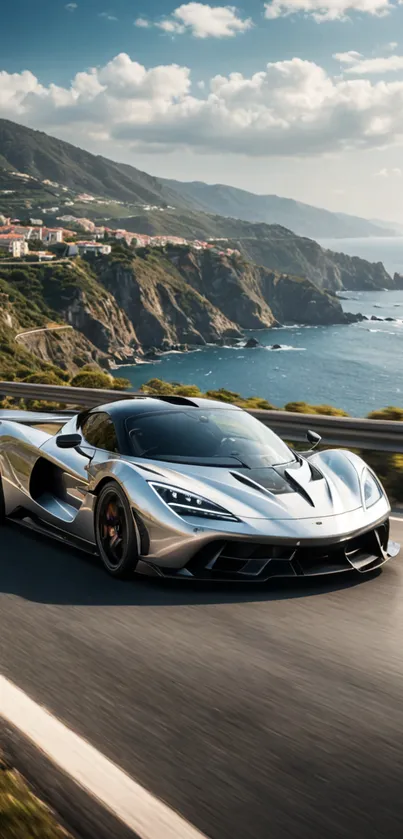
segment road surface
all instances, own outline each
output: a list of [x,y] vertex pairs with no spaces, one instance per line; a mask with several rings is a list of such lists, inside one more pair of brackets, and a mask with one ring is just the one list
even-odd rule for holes
[[[267,589],[217,588],[149,582],[123,583],[108,578],[94,560],[7,526],[1,533],[0,590],[1,667],[4,675],[93,745],[212,839],[401,839],[403,832],[403,558],[393,561],[378,576],[276,584]],[[403,543],[403,521],[393,521],[392,536]]]
[[63,330],[70,330],[74,328],[70,325],[64,324],[66,325],[59,325],[55,326],[38,328],[27,330],[17,334],[13,340],[17,341],[24,338],[30,335],[39,333],[48,332],[53,332]]

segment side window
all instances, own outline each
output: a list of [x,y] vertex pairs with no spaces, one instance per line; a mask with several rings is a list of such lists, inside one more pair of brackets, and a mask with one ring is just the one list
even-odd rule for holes
[[89,414],[84,420],[81,426],[81,432],[84,439],[89,445],[111,452],[119,452],[118,443],[115,428],[113,422],[107,414],[99,412]]

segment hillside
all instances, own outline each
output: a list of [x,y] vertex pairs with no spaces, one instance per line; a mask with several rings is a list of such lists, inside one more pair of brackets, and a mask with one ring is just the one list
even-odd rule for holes
[[343,289],[377,289],[398,287],[395,280],[388,275],[381,263],[372,264],[362,259],[325,250],[313,240],[296,235],[284,227],[259,223],[255,224],[237,219],[169,208],[144,210],[131,205],[103,200],[85,203],[71,190],[61,191],[32,177],[25,179],[0,168],[0,214],[15,216],[24,220],[34,217],[44,218],[48,225],[60,225],[59,216],[64,214],[87,217],[99,224],[106,224],[112,228],[123,228],[129,231],[151,235],[176,235],[189,240],[226,239],[249,260],[273,270],[306,278],[322,289],[338,290]]
[[[258,195],[242,190],[222,185],[210,185],[198,182],[186,183],[165,179],[158,179],[127,164],[119,163],[88,152],[41,132],[30,129],[8,120],[0,119],[0,169],[15,170],[30,175],[40,181],[49,180],[76,193],[86,193],[140,207],[146,205],[162,207],[171,206],[183,211],[188,210],[194,213],[208,213],[246,221],[282,225],[301,235],[315,238],[394,235],[395,231],[388,229],[386,224],[380,224],[340,213],[334,213],[299,202],[273,195]],[[123,218],[128,213],[122,211]]]
[[157,179],[133,167],[118,163],[90,153],[39,131],[35,131],[7,120],[0,119],[0,166],[5,169],[14,170],[30,175],[40,180],[48,179],[75,191],[113,198],[134,203],[164,205],[172,202],[175,196],[171,196],[170,188],[165,189]]
[[372,263],[358,257],[354,257],[324,249],[314,240],[296,235],[289,230],[278,225],[256,224],[239,220],[201,213],[183,212],[172,210],[167,210],[163,212],[153,211],[145,213],[139,212],[134,216],[110,221],[112,228],[124,227],[130,231],[152,235],[167,235],[172,234],[192,239],[226,238],[231,246],[239,249],[246,259],[275,271],[303,277],[314,283],[320,288],[335,291],[343,289],[364,290],[390,288],[398,287],[395,280],[389,275],[381,263]]
[[201,182],[183,182],[161,178],[161,182],[165,188],[171,189],[189,203],[195,210],[240,219],[247,221],[281,225],[300,235],[316,238],[334,237],[339,238],[397,235],[392,225],[378,223],[341,213],[332,212],[290,199],[272,195],[260,195],[221,184],[211,185]]
[[[152,249],[133,252],[127,246],[117,245],[108,257],[95,257],[64,264],[23,264],[19,267],[0,265],[0,378],[23,378],[31,372],[56,368],[72,375],[85,364],[91,363],[106,368],[111,362],[134,361],[153,348],[164,349],[183,344],[199,345],[241,340],[244,329],[275,326],[279,322],[299,322],[309,324],[345,323],[350,321],[336,298],[321,291],[307,280],[280,274],[250,263],[235,254],[229,257],[208,251],[195,252],[186,247],[170,247],[158,252]],[[71,329],[55,331],[49,324],[67,324]],[[30,331],[45,328],[41,333]],[[19,334],[29,329],[30,334]]]

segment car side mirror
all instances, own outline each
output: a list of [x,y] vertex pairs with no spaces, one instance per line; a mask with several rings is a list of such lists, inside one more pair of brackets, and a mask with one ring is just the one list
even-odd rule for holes
[[82,436],[77,433],[72,433],[70,434],[61,434],[56,437],[56,444],[59,448],[64,449],[76,448],[80,446],[82,442]]
[[308,441],[312,446],[314,448],[319,445],[322,439],[320,435],[315,432],[311,430],[308,430],[306,435]]

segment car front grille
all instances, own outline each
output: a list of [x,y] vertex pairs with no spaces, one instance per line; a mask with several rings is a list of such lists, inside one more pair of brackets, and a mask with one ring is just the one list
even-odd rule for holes
[[342,542],[330,545],[297,547],[288,545],[271,544],[249,541],[221,540],[213,541],[206,545],[187,563],[186,571],[189,575],[200,579],[247,580],[265,580],[274,577],[314,576],[354,570],[361,571],[369,571],[378,567],[385,561],[390,526],[386,522],[373,530]]

